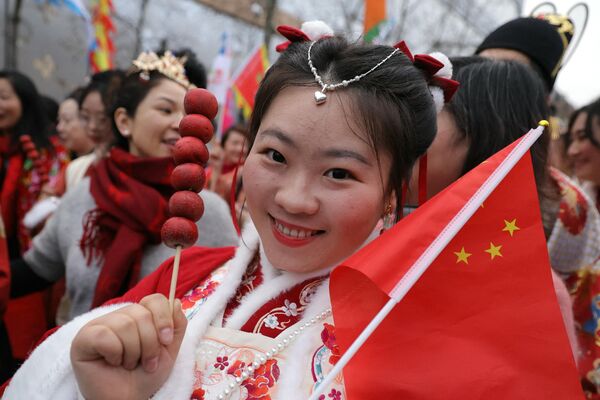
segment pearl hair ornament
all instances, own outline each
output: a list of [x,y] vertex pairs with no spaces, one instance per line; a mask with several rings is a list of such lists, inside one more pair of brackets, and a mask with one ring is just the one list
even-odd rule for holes
[[243,384],[245,380],[253,376],[256,370],[257,370],[268,361],[272,359],[292,344],[294,340],[308,328],[320,322],[332,314],[332,309],[327,309],[299,326],[299,327],[279,341],[269,350],[257,358],[259,360],[253,362],[243,369],[240,376],[229,382],[226,389],[216,397],[219,400],[224,400],[229,399],[235,389]]

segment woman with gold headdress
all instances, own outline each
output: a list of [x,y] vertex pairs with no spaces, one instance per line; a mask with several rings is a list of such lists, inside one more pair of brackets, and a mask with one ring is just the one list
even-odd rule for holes
[[[122,293],[152,271],[171,254],[171,250],[160,243],[160,228],[168,216],[168,200],[173,190],[170,183],[170,174],[174,166],[172,155],[173,146],[179,138],[178,126],[183,114],[183,98],[190,84],[182,61],[169,52],[159,57],[153,53],[144,53],[138,58],[118,89],[111,111],[111,126],[117,137],[117,143],[109,150],[108,155],[90,169],[88,176],[66,194],[53,217],[35,239],[32,247],[21,260],[11,263],[13,277],[12,296],[20,296],[46,286],[66,275],[67,292],[72,300],[71,319],[76,316]],[[203,191],[202,196],[206,209],[205,217],[198,224],[200,235],[198,244],[209,247],[233,245],[238,242],[226,203],[213,193]]]

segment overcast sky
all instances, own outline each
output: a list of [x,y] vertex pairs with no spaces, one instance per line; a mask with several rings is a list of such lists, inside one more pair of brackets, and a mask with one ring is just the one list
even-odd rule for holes
[[[588,0],[589,16],[587,26],[580,43],[572,57],[559,73],[555,87],[561,93],[576,107],[587,104],[600,96],[600,0]],[[573,5],[582,2],[574,0],[553,0],[558,12],[566,14]],[[543,2],[539,0],[524,0],[524,14],[528,15],[534,7]]]

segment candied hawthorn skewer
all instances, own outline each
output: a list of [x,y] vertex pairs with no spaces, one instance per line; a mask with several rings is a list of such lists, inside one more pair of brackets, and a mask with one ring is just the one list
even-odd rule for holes
[[162,241],[167,246],[175,249],[175,255],[169,295],[169,302],[172,309],[173,307],[181,254],[182,249],[193,246],[199,237],[196,223],[204,213],[204,204],[202,199],[198,194],[204,186],[206,178],[204,166],[210,157],[206,145],[213,137],[214,131],[211,121],[217,114],[218,105],[215,97],[208,91],[204,89],[193,89],[187,92],[184,101],[184,108],[187,115],[180,121],[179,130],[181,137],[175,144],[173,151],[173,155],[176,166],[171,175],[171,183],[176,191],[169,200],[169,212],[171,217],[164,223],[161,232]]

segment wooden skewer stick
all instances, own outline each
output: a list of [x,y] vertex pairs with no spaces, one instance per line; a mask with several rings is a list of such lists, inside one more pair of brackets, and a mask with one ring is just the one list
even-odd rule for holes
[[169,294],[169,304],[172,313],[174,306],[175,295],[177,284],[178,275],[182,246],[176,246],[174,262]]

